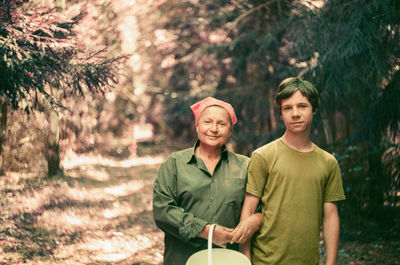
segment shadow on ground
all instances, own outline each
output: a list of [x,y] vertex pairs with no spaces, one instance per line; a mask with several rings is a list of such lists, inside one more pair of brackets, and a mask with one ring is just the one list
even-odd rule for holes
[[77,161],[64,164],[64,176],[53,179],[46,179],[27,174],[14,174],[1,179],[0,230],[0,264],[138,264],[145,265],[162,264],[163,234],[155,225],[152,218],[152,185],[162,158],[134,158],[123,161],[116,161],[97,158],[80,157]]

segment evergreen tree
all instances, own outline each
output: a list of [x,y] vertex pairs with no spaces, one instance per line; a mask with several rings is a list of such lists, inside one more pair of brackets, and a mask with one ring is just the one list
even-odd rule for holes
[[[14,109],[23,109],[28,113],[33,109],[42,109],[48,106],[59,110],[63,109],[60,99],[92,92],[103,92],[103,89],[112,85],[117,81],[116,63],[120,58],[105,59],[97,55],[102,53],[86,55],[81,48],[73,39],[72,26],[77,23],[81,13],[76,8],[60,13],[53,9],[39,9],[29,10],[24,1],[18,0],[2,1],[0,7],[0,47],[0,96],[4,109],[7,105]],[[48,158],[50,162],[48,167],[56,166],[54,172],[50,169],[49,175],[58,171],[59,165],[52,165],[52,157],[57,154],[49,153]],[[58,150],[57,146],[48,150]],[[0,144],[4,144],[4,136]],[[3,119],[7,115],[2,115]]]
[[[354,206],[367,217],[382,219],[386,215],[385,220],[393,227],[393,213],[399,198],[395,193],[400,187],[399,177],[400,145],[399,141],[400,107],[399,65],[400,61],[400,5],[398,1],[366,1],[362,0],[350,1],[330,0],[321,8],[300,13],[294,20],[297,26],[292,28],[291,35],[295,42],[295,48],[300,59],[310,62],[310,67],[302,73],[317,86],[321,93],[321,113],[327,127],[325,137],[327,143],[339,154],[344,154],[341,160],[345,183],[348,188],[348,199],[354,210]],[[352,161],[352,153],[359,157],[358,161]]]

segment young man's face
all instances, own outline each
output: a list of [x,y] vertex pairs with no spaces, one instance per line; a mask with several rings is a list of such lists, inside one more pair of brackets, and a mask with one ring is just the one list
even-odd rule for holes
[[298,90],[293,93],[291,97],[281,100],[281,114],[286,127],[287,132],[294,133],[294,134],[309,133],[311,130],[311,125],[314,113],[311,104],[307,98],[302,94],[300,90]]
[[203,111],[200,116],[198,120],[196,129],[200,143],[207,146],[212,147],[220,147],[224,145],[232,132],[232,127],[229,114],[224,108],[217,106],[210,106]]

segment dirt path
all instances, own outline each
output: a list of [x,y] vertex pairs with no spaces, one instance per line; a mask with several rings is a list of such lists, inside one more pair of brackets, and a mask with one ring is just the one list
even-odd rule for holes
[[98,157],[76,157],[64,162],[65,177],[55,180],[44,180],[31,174],[11,173],[1,179],[0,230],[0,264],[142,264],[162,264],[163,233],[155,225],[152,218],[152,184],[162,158],[139,158],[122,161],[109,160]]
[[[96,157],[72,157],[64,161],[65,177],[46,181],[35,174],[23,173],[10,173],[0,179],[0,264],[39,264],[52,265],[56,264],[137,265],[157,265],[162,263],[163,234],[155,225],[152,218],[152,185],[160,163],[165,157],[134,158],[122,161],[118,161]],[[399,241],[371,243],[352,242],[342,243],[339,252],[339,265],[355,265],[400,264],[398,257]]]

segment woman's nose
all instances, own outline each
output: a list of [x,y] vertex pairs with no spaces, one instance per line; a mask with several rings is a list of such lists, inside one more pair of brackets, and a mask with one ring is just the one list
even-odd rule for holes
[[216,123],[213,123],[211,126],[211,130],[213,131],[217,131],[218,129],[218,127]]

